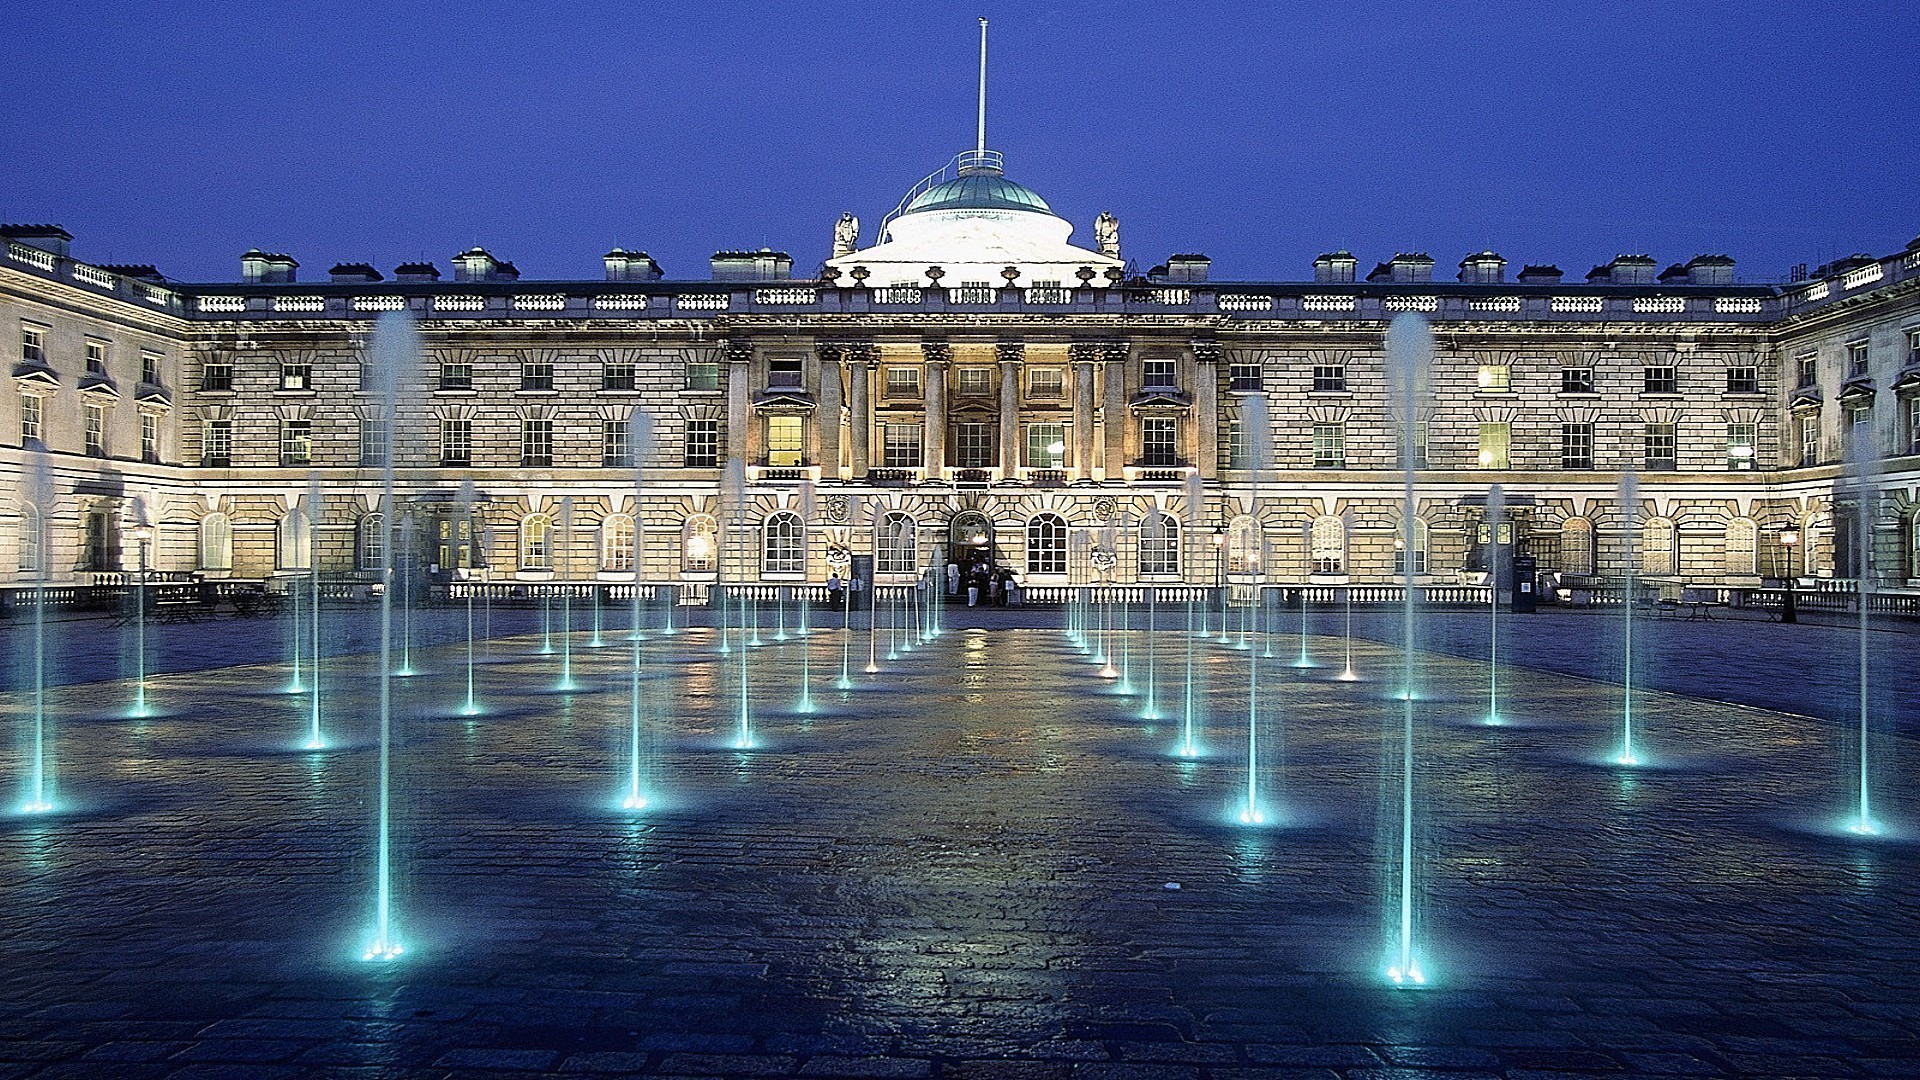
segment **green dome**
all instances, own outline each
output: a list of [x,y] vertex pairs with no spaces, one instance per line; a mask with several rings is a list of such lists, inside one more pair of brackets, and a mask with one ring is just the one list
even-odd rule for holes
[[914,197],[901,212],[912,213],[923,211],[966,209],[1010,210],[1051,213],[1050,207],[1033,191],[1000,175],[983,172],[959,177],[936,185]]

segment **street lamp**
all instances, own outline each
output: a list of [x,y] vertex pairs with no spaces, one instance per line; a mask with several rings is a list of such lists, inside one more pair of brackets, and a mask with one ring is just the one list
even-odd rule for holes
[[1786,624],[1797,623],[1797,606],[1795,592],[1795,570],[1794,549],[1800,544],[1801,536],[1797,529],[1788,528],[1782,530],[1779,537],[1779,543],[1787,552],[1785,572],[1782,576],[1784,589],[1781,623]]

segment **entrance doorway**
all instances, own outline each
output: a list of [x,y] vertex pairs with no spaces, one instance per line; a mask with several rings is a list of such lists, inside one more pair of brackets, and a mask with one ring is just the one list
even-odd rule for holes
[[994,525],[986,516],[977,511],[961,511],[950,520],[948,544],[949,561],[958,566],[957,588],[949,588],[948,595],[963,594],[970,583],[979,584],[983,598],[989,593],[987,582],[998,564]]

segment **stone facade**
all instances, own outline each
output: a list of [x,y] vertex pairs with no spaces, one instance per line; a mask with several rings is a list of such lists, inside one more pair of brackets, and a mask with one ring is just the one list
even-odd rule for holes
[[[1102,580],[1086,552],[1111,544],[1119,558],[1105,580],[1366,583],[1396,580],[1402,424],[1388,400],[1384,334],[1394,314],[1415,310],[1430,319],[1438,350],[1418,422],[1424,580],[1450,582],[1481,567],[1481,504],[1494,483],[1507,493],[1517,548],[1573,579],[1618,575],[1629,558],[1655,580],[1711,587],[1788,574],[1851,577],[1849,433],[1870,431],[1883,468],[1872,540],[1879,588],[1912,587],[1920,577],[1920,250],[1836,264],[1811,280],[1781,287],[1639,279],[1509,283],[1477,263],[1472,282],[1438,284],[1383,265],[1382,280],[1261,285],[1152,278],[1105,288],[918,289],[793,280],[542,282],[497,279],[181,284],[71,260],[59,233],[13,229],[0,265],[0,342],[8,350],[10,386],[0,397],[0,580],[69,582],[136,564],[135,501],[152,524],[149,568],[258,579],[299,570],[307,558],[284,520],[320,493],[313,556],[322,574],[371,576],[367,516],[381,511],[383,465],[367,438],[384,430],[384,402],[364,373],[377,315],[404,307],[418,319],[422,352],[394,416],[397,513],[414,518],[417,560],[435,565],[463,483],[477,493],[482,552],[450,556],[493,578],[630,580],[634,573],[609,538],[637,519],[643,581],[712,581],[694,536],[712,519],[725,580],[824,581],[836,550],[874,550],[873,513],[906,514],[914,524],[912,561],[886,560],[884,581],[949,559],[953,518],[974,511],[992,523],[993,557],[1036,584]],[[779,512],[804,518],[804,571],[767,569],[761,527]],[[1272,466],[1258,469],[1241,418],[1252,393],[1266,399]],[[607,443],[636,410],[652,417],[652,443],[628,464]],[[573,529],[541,550],[529,518],[559,519],[566,499]],[[727,458],[745,465],[745,505],[720,505]],[[52,493],[40,545],[30,505],[41,461]],[[1064,522],[1065,572],[1045,567],[1049,514]],[[1623,472],[1638,473],[1640,498],[1631,533],[1618,494]],[[1161,513],[1178,538],[1145,540],[1137,525]],[[447,454],[454,429],[470,458]]]

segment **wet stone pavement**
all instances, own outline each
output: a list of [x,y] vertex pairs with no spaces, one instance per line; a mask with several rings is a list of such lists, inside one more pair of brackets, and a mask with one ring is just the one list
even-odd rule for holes
[[[425,1077],[495,1075],[1086,1077],[1705,1075],[1920,1075],[1920,848],[1899,834],[1864,841],[1834,830],[1850,799],[1845,729],[1789,715],[1650,691],[1638,701],[1648,767],[1609,767],[1619,689],[1543,671],[1509,671],[1508,727],[1481,727],[1486,666],[1459,657],[1426,657],[1417,705],[1420,911],[1430,987],[1385,985],[1387,855],[1397,850],[1395,654],[1375,642],[1355,645],[1356,682],[1332,681],[1341,641],[1312,639],[1316,668],[1294,669],[1299,639],[1278,635],[1271,661],[1205,641],[1195,650],[1204,757],[1173,758],[1188,637],[1164,632],[1154,640],[1157,722],[1055,630],[956,631],[863,675],[865,637],[852,655],[854,689],[838,692],[839,631],[811,638],[817,715],[796,716],[801,643],[769,644],[747,652],[756,750],[736,751],[738,656],[717,656],[709,629],[647,642],[644,685],[651,806],[620,811],[628,716],[625,643],[575,652],[581,693],[553,693],[558,666],[534,637],[500,640],[477,674],[482,717],[460,718],[463,649],[428,650],[420,677],[395,681],[399,961],[362,962],[371,907],[375,680],[366,657],[332,660],[321,681],[329,751],[300,752],[308,708],[277,667],[231,667],[155,679],[156,718],[125,720],[126,683],[63,686],[49,693],[57,813],[0,817],[0,1077]],[[1912,829],[1911,746],[1891,735],[1874,743],[1881,816]],[[1249,699],[1258,704],[1268,828],[1240,827]],[[1145,691],[1148,642],[1136,632],[1127,646],[1134,682]],[[27,726],[18,692],[0,698],[15,731]],[[0,764],[14,778],[25,764],[11,745]]]

